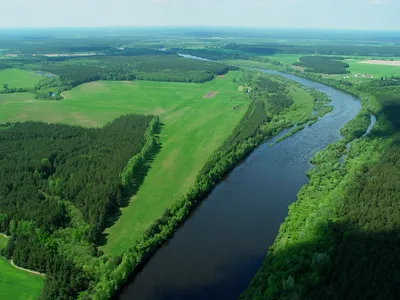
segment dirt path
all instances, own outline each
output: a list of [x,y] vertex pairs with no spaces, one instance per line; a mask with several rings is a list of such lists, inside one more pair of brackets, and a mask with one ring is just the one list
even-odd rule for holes
[[4,234],[5,233],[0,233],[0,236],[4,236],[3,237],[8,239],[10,237]]
[[64,95],[62,91],[60,94],[64,99],[67,99],[65,95]]
[[16,265],[15,264],[12,258],[10,261],[10,262],[13,267],[20,270],[36,275],[43,276],[44,278],[45,274],[38,272],[23,268],[19,267]]

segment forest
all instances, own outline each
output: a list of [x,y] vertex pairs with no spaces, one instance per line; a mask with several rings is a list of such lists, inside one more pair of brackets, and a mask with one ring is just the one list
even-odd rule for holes
[[[326,149],[317,153],[312,160],[315,167],[308,172],[309,182],[298,194],[298,200],[289,207],[289,215],[281,226],[277,238],[269,250],[266,259],[246,291],[241,295],[242,299],[397,299],[400,291],[399,273],[400,263],[397,257],[399,222],[398,206],[400,199],[399,175],[400,171],[399,158],[400,102],[398,86],[379,84],[379,79],[366,82],[356,86],[343,85],[338,81],[304,73],[304,76],[344,90],[360,97],[365,108],[350,122],[341,129],[343,140],[331,145]],[[368,136],[362,137],[370,123],[370,112],[376,115],[378,121]],[[339,159],[346,155],[344,163],[340,164]]]
[[311,72],[327,74],[339,74],[348,73],[347,68],[349,68],[349,65],[338,60],[334,57],[314,56],[305,56],[299,58],[299,62],[292,64],[298,66],[305,68],[305,72]]
[[1,168],[0,195],[0,232],[12,235],[2,255],[13,259],[20,266],[46,273],[46,281],[41,295],[41,299],[53,299],[57,298],[70,299],[76,298],[78,292],[87,289],[88,275],[64,256],[60,255],[62,244],[59,238],[66,234],[71,235],[76,242],[85,244],[92,251],[92,255],[97,256],[96,245],[110,217],[114,216],[135,187],[130,184],[137,174],[137,170],[155,146],[152,135],[157,129],[158,120],[151,116],[127,115],[119,118],[101,128],[87,128],[65,125],[32,122],[3,124],[0,133],[0,162]]
[[400,56],[400,51],[399,47],[388,45],[348,45],[344,44],[334,45],[321,44],[309,45],[285,44],[274,43],[242,44],[232,43],[225,46],[224,49],[240,51],[246,53],[256,55],[290,54],[308,54],[331,55],[360,56],[369,56],[386,57]]
[[[32,91],[35,93],[37,98],[49,100],[58,100],[62,99],[61,92],[68,90],[78,85],[88,82],[102,80],[124,80],[122,81],[142,80],[176,82],[190,82],[201,83],[212,80],[215,76],[226,74],[229,70],[238,69],[226,65],[213,63],[204,61],[186,59],[172,53],[158,51],[157,55],[149,55],[148,49],[143,52],[137,53],[132,48],[133,54],[130,49],[124,55],[114,56],[78,57],[71,58],[61,57],[19,58],[0,60],[0,69],[17,68],[51,74],[41,80]],[[30,89],[21,89],[9,88],[2,91],[3,93],[26,92]]]

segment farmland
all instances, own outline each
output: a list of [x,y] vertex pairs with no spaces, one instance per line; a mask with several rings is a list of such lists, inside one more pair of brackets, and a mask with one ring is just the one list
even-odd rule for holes
[[31,71],[27,71],[15,69],[9,69],[5,70],[0,70],[0,89],[1,91],[6,83],[9,88],[33,88],[43,77]]
[[377,77],[381,77],[400,76],[400,67],[398,66],[386,65],[374,64],[370,64],[364,63],[364,60],[356,59],[348,59],[344,61],[350,65],[350,70],[352,74],[369,74],[377,78]]
[[[195,177],[207,159],[225,140],[246,111],[248,103],[247,96],[238,92],[237,85],[232,83],[232,78],[240,73],[232,71],[226,76],[204,84],[164,83],[142,81],[132,82],[111,82],[103,81],[84,84],[64,93],[68,100],[52,101],[33,100],[33,95],[27,93],[10,95],[1,95],[0,100],[1,105],[6,114],[1,114],[1,122],[34,120],[88,126],[100,126],[125,113],[158,114],[165,125],[161,132],[160,138],[162,149],[152,164],[147,177],[139,192],[132,200],[130,205],[122,210],[122,215],[115,225],[106,231],[108,235],[108,241],[104,248],[105,253],[119,254],[131,246],[134,240],[140,236],[155,219],[161,216],[165,209],[182,196],[194,182]],[[218,92],[214,98],[204,99],[208,92]]]
[[24,271],[18,270],[11,266],[9,262],[4,259],[5,258],[0,257],[0,298],[5,299],[26,300],[30,300],[37,299],[40,293],[40,290],[43,284],[43,279],[41,276],[30,274]]

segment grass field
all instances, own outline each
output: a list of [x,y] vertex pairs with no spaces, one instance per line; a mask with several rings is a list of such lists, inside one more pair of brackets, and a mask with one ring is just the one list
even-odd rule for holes
[[43,279],[41,276],[30,274],[24,271],[18,270],[11,266],[9,262],[5,258],[0,257],[0,299],[25,300],[30,300],[37,299],[40,293],[43,283]]
[[[236,72],[230,72],[227,76],[202,84],[149,82],[145,81],[125,82],[117,82],[111,81],[87,83],[63,94],[68,98],[60,101],[41,101],[33,100],[33,95],[26,93],[10,95],[0,95],[0,122],[36,120],[93,126],[100,126],[125,113],[157,114],[165,125],[162,130],[160,137],[162,149],[153,162],[150,170],[138,193],[133,198],[129,206],[122,210],[123,214],[113,226],[106,230],[109,242],[101,249],[107,254],[119,254],[130,247],[142,234],[155,219],[159,218],[170,205],[184,194],[194,182],[195,178],[207,159],[222,143],[229,135],[245,113],[249,102],[248,96],[238,90],[237,85],[232,82],[233,77],[241,76]],[[215,94],[214,98],[203,98],[209,93]],[[235,110],[235,105],[240,108]]]
[[290,85],[289,90],[289,95],[292,96],[294,103],[290,110],[284,113],[284,117],[290,120],[294,123],[298,122],[305,116],[311,114],[314,110],[314,97],[309,94],[305,89],[301,88],[294,85]]
[[362,60],[356,59],[349,59],[344,61],[350,65],[350,70],[352,74],[369,74],[376,78],[384,77],[389,76],[400,76],[400,67],[398,66],[377,65],[358,63]]
[[8,242],[8,239],[5,237],[1,235],[0,236],[0,249],[4,249],[6,246]]
[[3,90],[3,84],[7,84],[9,88],[33,88],[40,80],[45,77],[39,75],[34,72],[15,69],[8,69],[6,70],[0,70],[0,90]]

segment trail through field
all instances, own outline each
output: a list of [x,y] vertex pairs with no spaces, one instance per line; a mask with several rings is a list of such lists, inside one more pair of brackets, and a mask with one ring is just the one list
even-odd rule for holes
[[0,233],[0,237],[1,236],[7,239],[10,237],[4,234],[5,233]]
[[20,270],[36,275],[43,276],[44,278],[45,274],[35,271],[19,267],[20,266],[15,265],[14,261],[13,260],[12,258],[9,263],[15,268],[19,270]]

